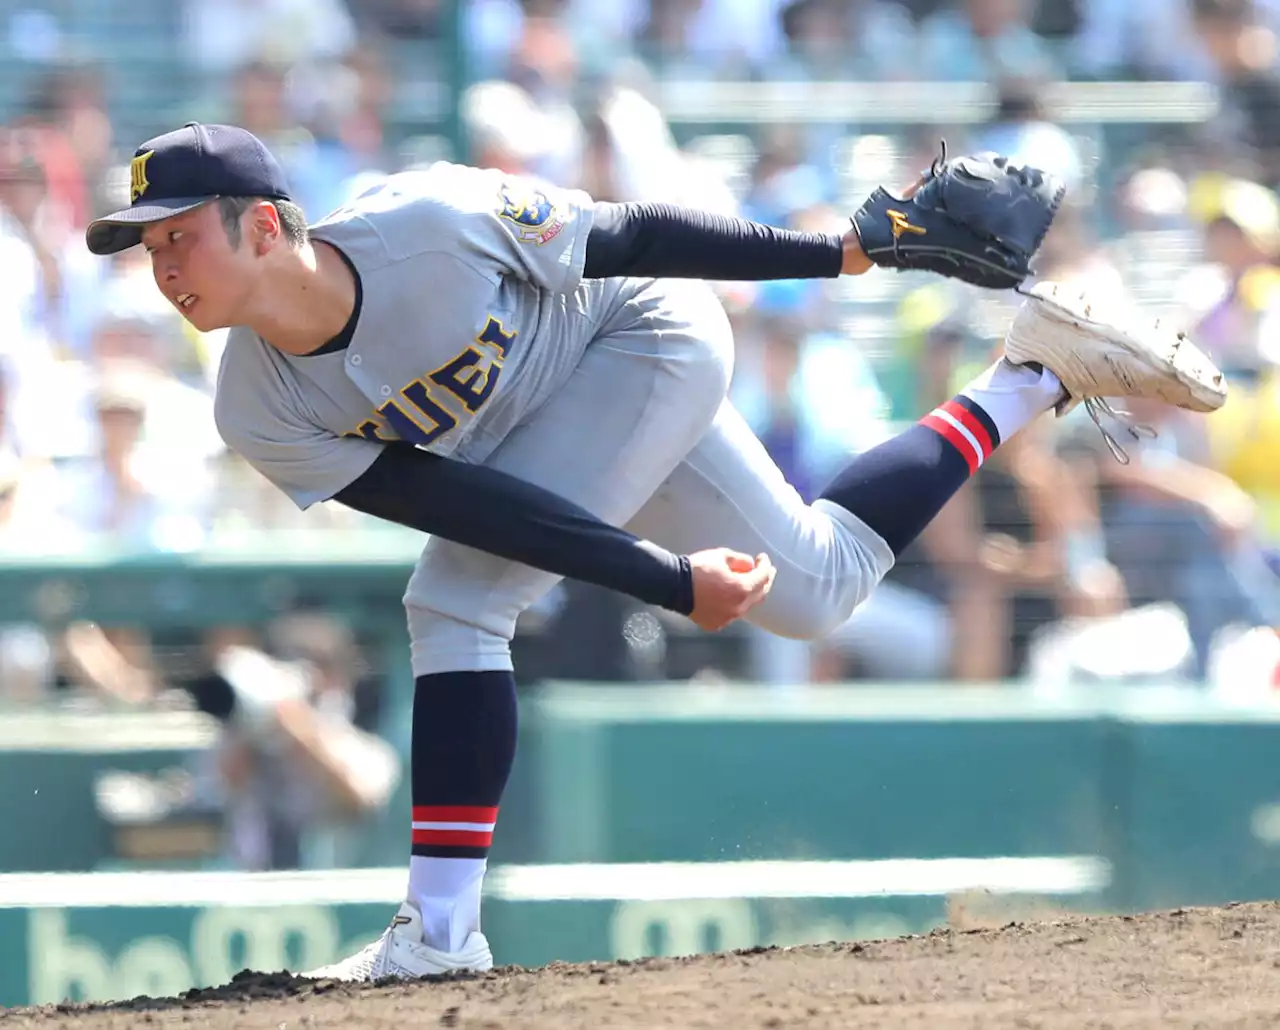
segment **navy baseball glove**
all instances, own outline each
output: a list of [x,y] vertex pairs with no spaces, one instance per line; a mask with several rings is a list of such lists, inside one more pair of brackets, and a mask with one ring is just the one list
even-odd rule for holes
[[1031,273],[1030,264],[1058,210],[1067,187],[1054,176],[1036,168],[1013,166],[1007,158],[993,154],[970,155],[947,160],[944,141],[941,157],[935,160],[923,182],[909,199],[897,199],[882,187],[875,190],[853,217],[853,226],[864,252],[877,266],[907,270],[925,270],[991,289],[1017,288]]

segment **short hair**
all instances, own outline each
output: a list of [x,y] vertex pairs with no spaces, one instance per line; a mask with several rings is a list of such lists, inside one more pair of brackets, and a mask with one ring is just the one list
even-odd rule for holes
[[233,247],[238,247],[241,239],[241,217],[256,203],[266,200],[274,205],[278,213],[283,233],[290,246],[296,249],[304,245],[310,238],[305,214],[299,206],[292,202],[273,198],[253,197],[219,197],[217,203],[224,227]]

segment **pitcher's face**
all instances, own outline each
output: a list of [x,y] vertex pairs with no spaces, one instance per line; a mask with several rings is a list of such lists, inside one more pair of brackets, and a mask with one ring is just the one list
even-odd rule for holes
[[229,233],[216,200],[186,213],[147,226],[142,235],[142,244],[150,256],[154,278],[159,290],[192,326],[202,332],[238,325],[261,269],[258,263],[265,251],[257,229],[264,208],[274,218],[278,237],[278,217],[273,206],[265,202],[245,213],[234,233]]

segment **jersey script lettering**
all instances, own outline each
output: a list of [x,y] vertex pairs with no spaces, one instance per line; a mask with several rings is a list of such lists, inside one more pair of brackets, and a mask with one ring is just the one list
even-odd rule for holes
[[460,417],[476,414],[491,397],[499,381],[505,358],[517,333],[505,329],[500,319],[490,316],[472,344],[435,370],[413,380],[345,436],[385,442],[397,439],[423,446],[436,441],[456,427]]

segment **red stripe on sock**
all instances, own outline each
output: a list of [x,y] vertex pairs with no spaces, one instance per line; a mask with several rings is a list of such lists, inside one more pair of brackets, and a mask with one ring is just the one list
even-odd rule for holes
[[942,409],[954,417],[973,435],[983,450],[983,461],[989,458],[995,449],[993,442],[987,430],[972,412],[955,401],[951,400],[942,405]]
[[469,806],[412,806],[412,822],[451,822],[496,823],[499,807]]
[[920,420],[920,424],[938,433],[954,447],[964,459],[969,467],[970,475],[975,474],[980,466],[981,456],[976,453],[973,444],[950,423],[935,414],[931,413]]
[[493,831],[436,830],[431,829],[413,829],[411,843],[415,845],[447,846],[491,847]]

